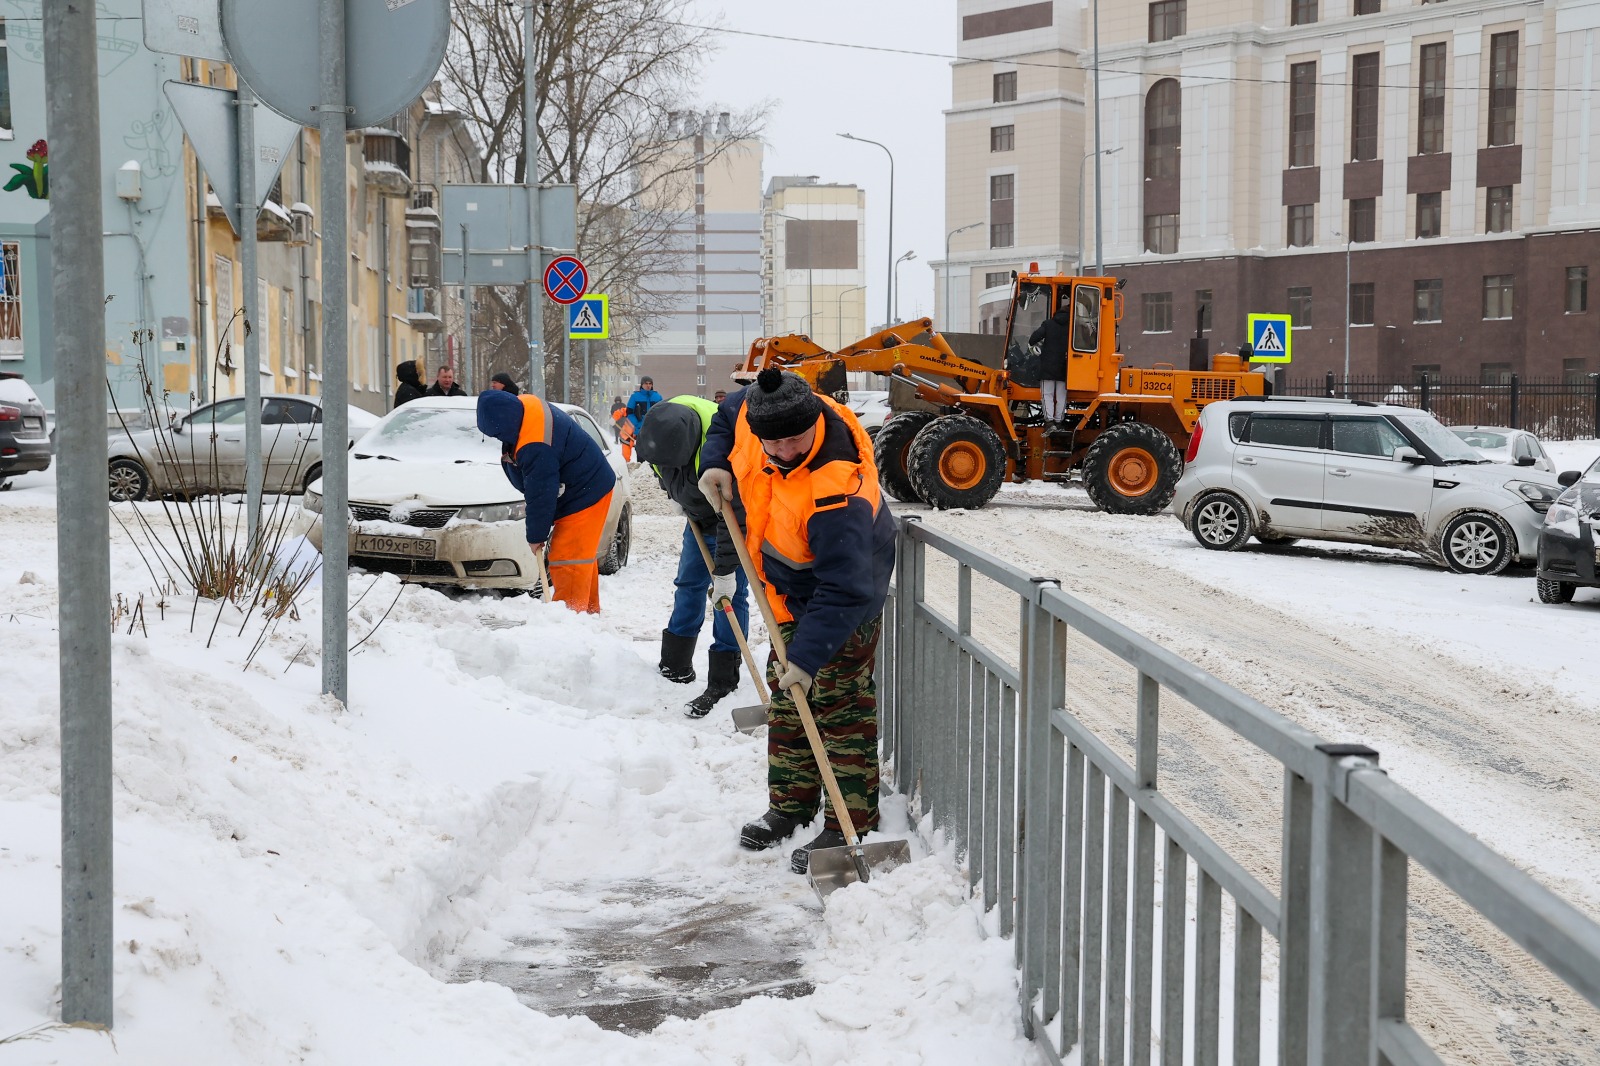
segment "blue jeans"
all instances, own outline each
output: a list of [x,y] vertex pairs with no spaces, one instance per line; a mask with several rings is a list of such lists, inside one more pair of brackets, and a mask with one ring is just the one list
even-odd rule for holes
[[[683,531],[673,610],[667,626],[668,630],[679,636],[697,636],[704,622],[712,579],[687,522]],[[713,651],[736,652],[738,647],[725,613],[713,606]],[[749,635],[749,602],[748,583],[742,568],[736,573],[737,591],[732,601],[735,616],[743,633]],[[708,549],[715,559],[717,544],[715,532],[704,533]]]

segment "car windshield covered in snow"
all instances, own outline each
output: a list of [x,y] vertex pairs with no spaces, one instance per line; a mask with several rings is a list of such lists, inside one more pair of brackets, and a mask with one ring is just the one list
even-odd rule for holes
[[1446,463],[1480,464],[1490,462],[1481,454],[1429,415],[1419,413],[1414,415],[1401,415],[1397,419],[1418,437]]
[[1458,429],[1453,431],[1463,442],[1480,451],[1510,451],[1511,441],[1507,434],[1481,429]]
[[476,410],[471,407],[438,408],[415,405],[408,405],[395,411],[357,443],[355,450],[357,458],[369,457],[499,463],[500,443],[482,435],[476,426]]

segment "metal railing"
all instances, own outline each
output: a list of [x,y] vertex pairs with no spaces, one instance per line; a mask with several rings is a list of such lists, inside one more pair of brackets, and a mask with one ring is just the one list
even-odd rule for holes
[[[1251,1066],[1261,1061],[1264,934],[1276,942],[1277,1062],[1285,1066],[1434,1066],[1442,1060],[1406,1019],[1409,874],[1413,862],[1444,887],[1451,905],[1474,911],[1590,1003],[1600,1007],[1600,927],[1386,776],[1370,748],[1327,743],[1272,710],[1041,579],[913,519],[903,522],[879,668],[882,739],[897,787],[964,858],[969,883],[1017,949],[1023,1027],[1058,1063],[1075,1049],[1083,1066],[1115,1063],[1215,1066],[1225,1024],[1231,1031],[1231,1062]],[[1161,786],[1159,760],[1163,692],[1178,698],[1282,766],[1281,865],[1276,893],[1182,812]],[[1066,706],[1068,632],[1133,668],[1134,761],[1126,762]],[[1020,610],[1015,663],[973,629],[974,575]],[[955,568],[954,593],[942,582],[938,598],[956,605],[952,618],[929,602],[928,552]],[[1232,898],[1232,973],[1222,973],[1223,895]],[[1223,1012],[1224,979],[1231,987],[1230,1012]]]
[[1329,371],[1323,379],[1289,379],[1284,386],[1285,395],[1338,397],[1421,408],[1446,425],[1483,425],[1525,429],[1546,440],[1569,440],[1600,436],[1600,373],[1577,378],[1537,378],[1508,373],[1495,382],[1465,377],[1432,377],[1424,375],[1405,381],[1361,375],[1342,381]]

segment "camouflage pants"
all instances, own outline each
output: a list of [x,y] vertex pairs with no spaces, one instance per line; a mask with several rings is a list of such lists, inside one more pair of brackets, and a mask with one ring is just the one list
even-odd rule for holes
[[[808,701],[855,828],[860,834],[877,827],[879,777],[877,703],[873,672],[882,619],[875,617],[858,627],[840,651],[817,673]],[[813,818],[824,792],[820,774],[791,693],[776,691],[781,671],[775,652],[768,655],[767,680],[773,693],[769,715],[769,806],[785,814],[806,819]],[[779,624],[786,642],[794,638],[796,623]],[[825,821],[826,829],[840,829],[830,805]]]

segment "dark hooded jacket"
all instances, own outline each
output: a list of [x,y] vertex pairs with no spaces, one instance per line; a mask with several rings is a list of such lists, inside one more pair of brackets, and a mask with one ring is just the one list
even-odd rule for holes
[[512,484],[523,493],[526,503],[526,526],[528,543],[546,543],[555,520],[577,513],[599,502],[614,488],[616,478],[599,447],[564,411],[543,401],[548,422],[550,443],[533,442],[516,449],[524,418],[524,398],[490,388],[478,396],[477,423],[480,432],[501,442],[506,455],[502,466]]
[[453,382],[448,391],[442,389],[437,380],[426,389],[426,395],[438,397],[447,396],[466,396],[466,392],[459,382]]
[[[650,464],[662,488],[702,533],[715,538],[714,575],[734,574],[739,568],[738,554],[724,518],[710,504],[698,488],[698,479],[702,471],[700,459],[707,426],[700,412],[688,402],[691,397],[676,397],[651,408],[637,437],[635,453],[640,460]],[[735,492],[734,509],[740,525],[744,526],[744,512]]]
[[418,365],[413,359],[399,363],[396,369],[396,376],[399,382],[394,399],[393,407],[397,408],[413,400],[423,397],[426,393],[421,383]]
[[514,396],[520,395],[520,390],[516,385],[513,379],[506,373],[502,372],[494,375],[491,380],[500,384],[504,387],[501,390],[509,393]]
[[1065,381],[1067,360],[1071,331],[1071,308],[1064,303],[1051,318],[1045,320],[1030,336],[1029,344],[1040,344],[1040,380]]

